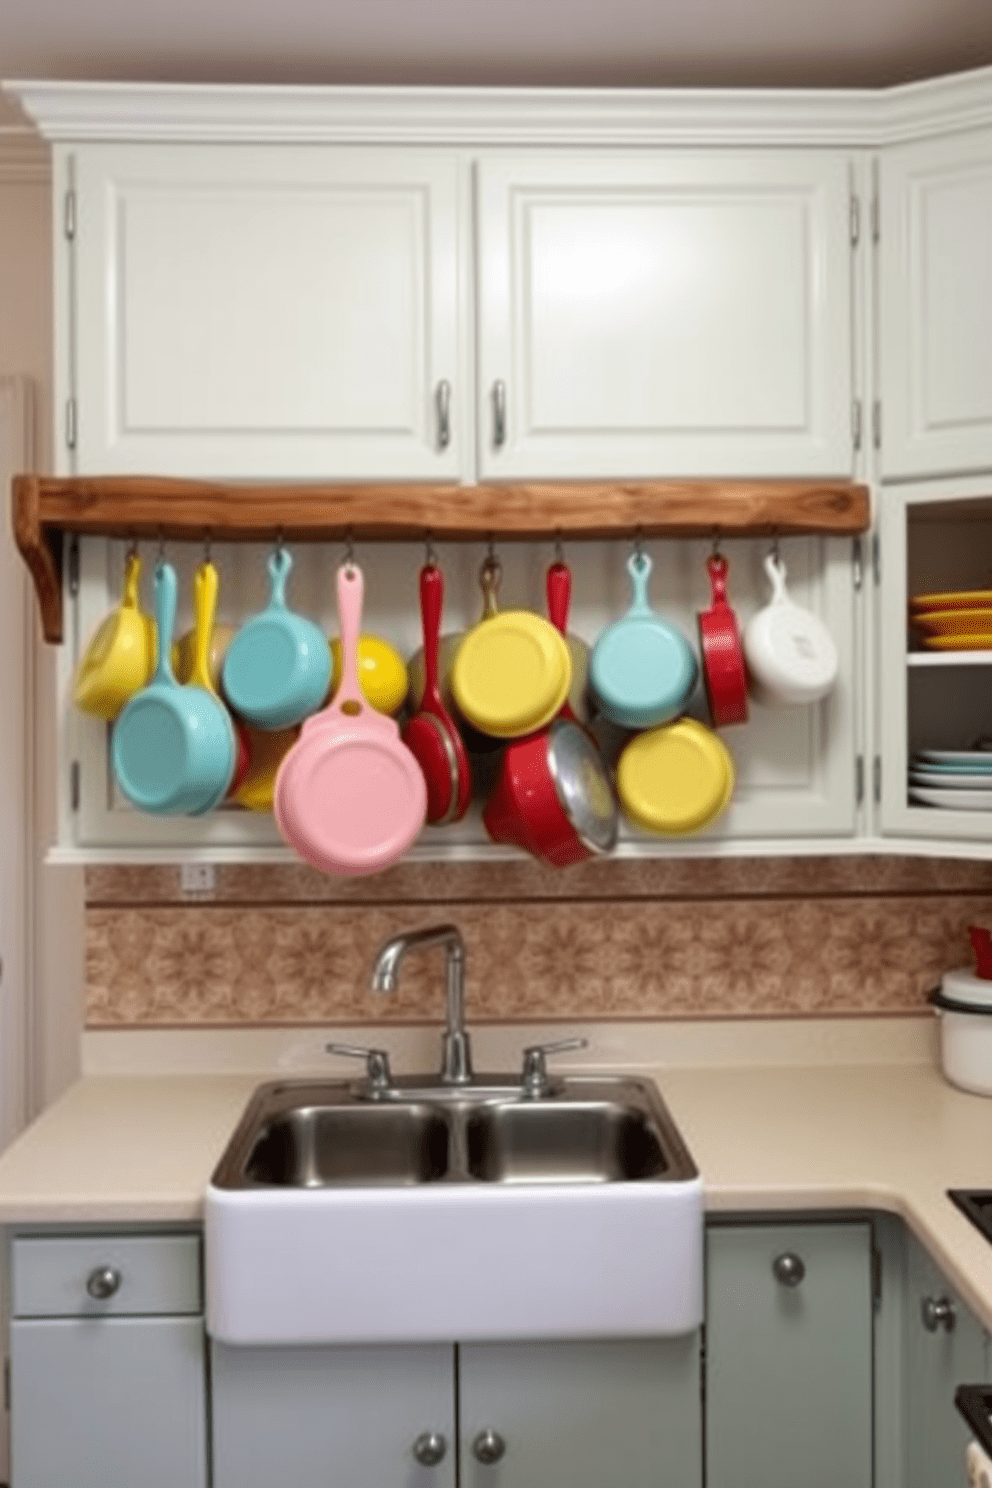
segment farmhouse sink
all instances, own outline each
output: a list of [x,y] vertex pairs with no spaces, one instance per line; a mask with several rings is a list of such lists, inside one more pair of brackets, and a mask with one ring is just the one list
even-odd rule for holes
[[702,1319],[702,1186],[696,1168],[653,1083],[624,1077],[568,1076],[529,1089],[520,1076],[478,1075],[459,1085],[414,1076],[386,1083],[333,1081],[277,1082],[258,1088],[211,1179],[205,1202],[208,1330],[221,1341],[256,1344],[588,1336],[658,1335],[690,1331]]

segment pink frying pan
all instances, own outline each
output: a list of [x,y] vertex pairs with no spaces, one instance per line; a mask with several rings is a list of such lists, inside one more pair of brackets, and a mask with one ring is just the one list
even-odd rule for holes
[[303,723],[301,737],[285,756],[276,779],[273,810],[281,835],[300,857],[325,873],[343,876],[357,876],[379,872],[399,859],[419,833],[426,819],[427,799],[424,778],[413,754],[400,740],[398,724],[366,703],[358,681],[357,650],[364,587],[362,573],[350,562],[338,569],[337,586],[344,672],[332,704]]

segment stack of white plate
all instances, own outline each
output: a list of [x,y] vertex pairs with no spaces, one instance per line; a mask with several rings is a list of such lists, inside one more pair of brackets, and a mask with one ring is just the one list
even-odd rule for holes
[[919,750],[911,756],[909,771],[909,798],[913,803],[954,810],[992,810],[992,741],[980,741],[979,746],[970,751]]

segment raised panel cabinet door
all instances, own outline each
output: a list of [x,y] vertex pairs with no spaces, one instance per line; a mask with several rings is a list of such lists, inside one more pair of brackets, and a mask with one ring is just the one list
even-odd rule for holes
[[[986,1382],[989,1378],[988,1338],[984,1330],[923,1249],[911,1238],[908,1245],[906,1304],[904,1331],[906,1399],[906,1488],[956,1488],[965,1481],[964,1457],[967,1444],[973,1434],[954,1406],[954,1394],[958,1384]],[[946,1303],[951,1307],[950,1329],[940,1320],[932,1331],[924,1324],[923,1307],[928,1302],[938,1307]]]
[[882,433],[881,461],[883,478],[906,478],[992,469],[992,128],[885,149],[880,160],[880,230],[879,253],[881,336]]
[[11,1478],[18,1488],[205,1488],[208,1479],[203,1323],[200,1317],[18,1319],[11,1324]]
[[376,1488],[454,1488],[456,1451],[454,1349],[452,1345],[242,1348],[211,1343],[213,1488]]
[[872,1319],[870,1226],[866,1223],[807,1225],[712,1226],[707,1233],[707,1370],[706,1445],[708,1488],[738,1488],[744,1484],[764,1488],[872,1488]]
[[648,1488],[702,1488],[700,1334],[695,1332],[677,1338],[563,1342],[483,1343],[459,1346],[460,1488]]
[[576,476],[850,475],[852,467],[851,250],[848,160],[834,151],[524,152],[487,157],[477,168],[480,356],[479,447],[483,473],[490,478]]
[[148,145],[85,146],[64,162],[76,194],[75,233],[66,248],[74,308],[77,417],[75,468],[79,473],[150,472],[201,477],[454,478],[460,470],[459,406],[466,393],[459,355],[460,242],[458,165],[451,152],[334,147]]

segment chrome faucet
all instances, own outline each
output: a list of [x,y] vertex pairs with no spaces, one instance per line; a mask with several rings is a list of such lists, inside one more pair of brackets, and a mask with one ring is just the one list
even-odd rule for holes
[[399,966],[406,953],[413,949],[426,949],[441,945],[446,947],[446,1028],[442,1040],[441,1083],[456,1085],[469,1083],[472,1078],[470,1040],[464,1025],[464,995],[465,949],[460,931],[453,925],[442,925],[395,935],[380,948],[373,965],[371,984],[374,991],[385,994],[394,992],[398,984]]

